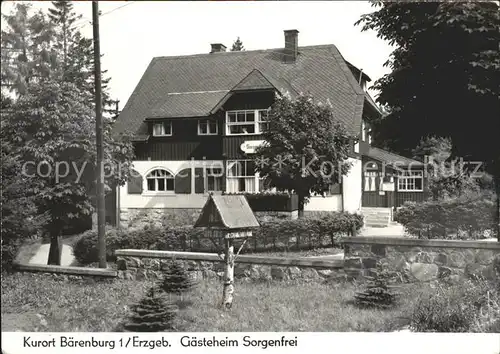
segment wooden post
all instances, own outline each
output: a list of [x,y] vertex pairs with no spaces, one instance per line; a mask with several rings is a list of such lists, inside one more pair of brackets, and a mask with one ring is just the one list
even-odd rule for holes
[[222,306],[226,309],[230,309],[232,305],[234,289],[234,249],[233,240],[229,238],[225,238],[225,255],[224,260],[225,264],[224,275],[223,298]]
[[96,128],[97,174],[96,182],[97,186],[97,219],[98,241],[98,250],[99,268],[107,268],[106,253],[105,228],[105,208],[104,185],[104,169],[103,162],[104,158],[103,147],[103,132],[102,109],[101,67],[100,62],[100,50],[99,27],[99,17],[98,2],[93,0],[92,7],[94,54],[95,93]]

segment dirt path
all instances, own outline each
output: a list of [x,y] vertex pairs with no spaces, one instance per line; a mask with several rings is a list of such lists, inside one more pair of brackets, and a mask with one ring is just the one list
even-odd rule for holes
[[[34,256],[30,259],[29,264],[47,264],[48,257],[50,246],[50,244],[42,244]],[[68,266],[72,264],[74,260],[73,251],[72,247],[67,245],[63,245],[61,257],[61,266]]]

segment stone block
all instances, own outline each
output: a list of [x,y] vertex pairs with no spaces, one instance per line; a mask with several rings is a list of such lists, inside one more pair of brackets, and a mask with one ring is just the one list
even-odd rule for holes
[[157,259],[151,259],[145,258],[147,259],[143,259],[142,262],[143,267],[148,269],[155,270],[159,270],[160,268],[160,261]]
[[289,275],[290,279],[296,279],[300,277],[301,276],[301,272],[300,268],[293,266],[295,267],[289,267],[288,270]]
[[127,267],[136,268],[140,268],[144,265],[143,264],[141,260],[141,259],[135,257],[131,257],[127,258]]
[[386,256],[386,246],[384,245],[372,245],[371,248],[371,252],[375,255],[377,256],[384,257]]
[[171,264],[171,262],[166,260],[161,260],[160,263],[160,270],[164,271],[170,268]]
[[420,263],[413,263],[410,267],[410,271],[411,275],[417,279],[419,281],[429,281],[433,279],[436,279],[438,275],[438,266],[434,264]]
[[448,253],[447,261],[449,266],[459,268],[463,268],[466,266],[467,262],[466,260],[466,256],[464,252],[457,251],[453,252],[453,251]]
[[248,277],[252,280],[257,280],[260,278],[260,274],[259,267],[256,265],[252,265],[249,270],[249,272]]
[[497,253],[494,258],[492,263],[495,270],[499,277],[500,279],[500,253]]
[[217,278],[217,273],[212,270],[206,269],[202,271],[202,275],[204,279],[212,279]]
[[362,267],[361,259],[359,258],[346,258],[348,259],[344,259],[344,267],[347,268],[357,268],[361,269]]
[[318,272],[313,268],[304,268],[302,271],[301,277],[304,279],[318,279],[319,277]]
[[142,280],[150,278],[148,276],[147,270],[143,269],[138,269],[136,275],[136,279],[138,280]]
[[485,267],[485,266],[475,263],[469,263],[471,264],[467,264],[465,268],[465,275],[470,278],[478,278],[482,277],[482,272]]
[[137,277],[135,277],[135,273],[131,270],[127,270],[125,271],[124,272],[124,279],[127,280],[133,280]]
[[214,267],[214,263],[212,262],[202,261],[199,263],[201,268],[205,270],[212,270]]
[[236,263],[234,267],[234,275],[237,277],[244,277],[248,275],[250,266],[248,264]]
[[492,263],[495,256],[494,251],[492,250],[482,250],[482,249],[477,251],[475,258],[475,263],[477,263],[483,265],[488,265]]
[[441,266],[438,271],[438,277],[440,278],[444,278],[448,277],[452,275],[452,271],[449,267]]
[[481,276],[485,279],[490,280],[494,280],[498,279],[498,275],[493,264],[490,264],[486,266],[481,270]]
[[127,264],[126,260],[122,258],[118,258],[116,262],[117,270],[121,271],[122,270],[127,270]]
[[189,260],[184,262],[185,268],[186,270],[190,271],[194,270],[198,270],[200,268],[198,262],[194,260]]
[[273,279],[280,280],[286,280],[288,279],[288,275],[285,267],[273,266],[271,268],[271,276]]
[[437,264],[444,265],[448,264],[448,255],[444,253],[440,253],[435,256],[434,261]]
[[361,261],[363,267],[366,268],[376,268],[377,263],[377,259],[375,258],[362,258]]
[[333,272],[332,270],[328,269],[322,269],[317,271],[319,275],[325,278],[330,276]]
[[271,267],[269,266],[261,266],[259,270],[260,279],[263,280],[270,280],[272,279],[271,272]]

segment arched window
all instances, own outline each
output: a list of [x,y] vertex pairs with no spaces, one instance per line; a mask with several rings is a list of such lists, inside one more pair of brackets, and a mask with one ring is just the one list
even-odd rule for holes
[[174,192],[174,177],[169,171],[161,169],[155,169],[149,173],[146,177],[147,183],[147,191],[157,191],[161,192],[170,191]]

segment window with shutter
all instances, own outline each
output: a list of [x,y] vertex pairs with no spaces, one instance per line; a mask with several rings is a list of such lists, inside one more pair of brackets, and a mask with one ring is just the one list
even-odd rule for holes
[[195,193],[200,194],[200,193],[204,193],[204,177],[203,168],[195,168]]
[[175,177],[175,193],[184,194],[190,194],[191,192],[191,179],[192,174],[191,172],[191,168],[187,168],[178,172]]
[[128,194],[141,194],[143,190],[143,179],[141,175],[136,171],[135,170],[131,170],[127,183],[128,189]]

